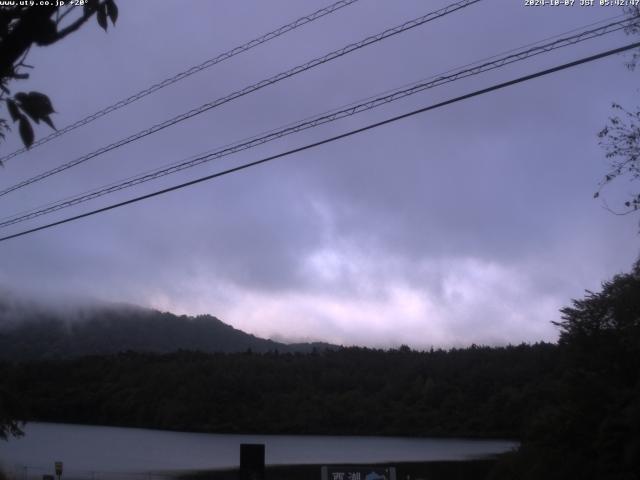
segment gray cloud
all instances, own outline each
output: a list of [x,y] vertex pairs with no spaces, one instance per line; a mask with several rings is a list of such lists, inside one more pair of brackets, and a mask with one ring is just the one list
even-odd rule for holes
[[[635,76],[624,70],[622,57],[613,58],[455,105],[205,184],[0,245],[0,283],[7,288],[43,295],[85,297],[142,304],[187,313],[211,313],[240,328],[262,335],[380,345],[407,343],[418,346],[551,340],[557,335],[548,322],[557,318],[557,308],[630,265],[637,252],[637,219],[613,217],[590,198],[605,166],[595,133],[605,122],[610,102],[635,103]],[[521,45],[619,13],[602,8],[526,9],[516,2],[483,3],[248,96],[94,160],[78,168],[2,199],[2,215],[108,183],[344,104]],[[51,94],[58,112],[56,123],[61,126],[165,77],[322,6],[322,2],[202,2],[156,3],[141,1],[122,5],[119,24],[106,35],[94,24],[59,45],[34,51],[30,60],[36,67],[28,88]],[[6,164],[0,182],[8,185],[167,118],[375,32],[426,12],[423,2],[363,2],[194,77]],[[139,188],[138,194],[301,145],[380,119],[626,42],[620,34],[421,94],[373,112],[308,131]],[[131,191],[91,203],[95,207],[132,196]],[[8,151],[19,145],[15,137],[2,146]],[[447,2],[431,2],[428,8],[435,9]]]

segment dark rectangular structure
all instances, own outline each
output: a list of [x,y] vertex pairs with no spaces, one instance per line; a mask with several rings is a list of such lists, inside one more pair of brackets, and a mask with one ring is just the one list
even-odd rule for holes
[[265,444],[240,444],[240,480],[265,480]]

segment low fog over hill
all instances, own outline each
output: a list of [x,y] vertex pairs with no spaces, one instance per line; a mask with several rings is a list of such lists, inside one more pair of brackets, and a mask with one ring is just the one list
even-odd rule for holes
[[284,352],[308,352],[314,348],[326,348],[332,345],[320,343],[306,343],[288,344],[260,338],[237,329],[210,315],[203,315],[195,317],[181,316],[130,305],[112,304],[86,304],[73,307],[64,307],[60,305],[47,305],[4,295],[0,300],[0,359],[26,360],[46,359],[95,354],[108,354],[126,351],[154,352],[163,353],[181,350],[196,350],[206,352],[242,352],[250,349],[255,352],[279,351]]

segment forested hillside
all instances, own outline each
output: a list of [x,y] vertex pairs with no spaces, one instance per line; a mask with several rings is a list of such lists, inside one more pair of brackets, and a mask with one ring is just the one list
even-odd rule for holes
[[44,306],[29,304],[16,306],[0,300],[0,359],[11,360],[28,360],[51,359],[89,355],[111,354],[127,351],[154,352],[162,353],[173,352],[181,349],[208,352],[243,352],[249,349],[255,352],[279,351],[284,352],[307,352],[315,348],[332,348],[328,343],[305,343],[289,345],[257,337],[238,330],[210,315],[204,315],[195,317],[179,316],[170,313],[124,305],[105,305],[80,308],[48,309]]

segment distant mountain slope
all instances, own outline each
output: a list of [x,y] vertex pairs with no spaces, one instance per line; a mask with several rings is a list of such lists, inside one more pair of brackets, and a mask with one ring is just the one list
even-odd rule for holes
[[323,343],[300,343],[291,345],[260,338],[236,329],[212,316],[206,315],[194,317],[181,316],[138,307],[116,305],[96,306],[65,310],[58,308],[49,309],[33,304],[12,304],[0,301],[0,359],[27,360],[38,360],[98,354],[109,354],[126,351],[154,352],[163,353],[181,350],[196,350],[206,352],[242,352],[250,349],[254,352],[278,351],[283,352],[308,352],[315,348],[322,349],[333,347]]

